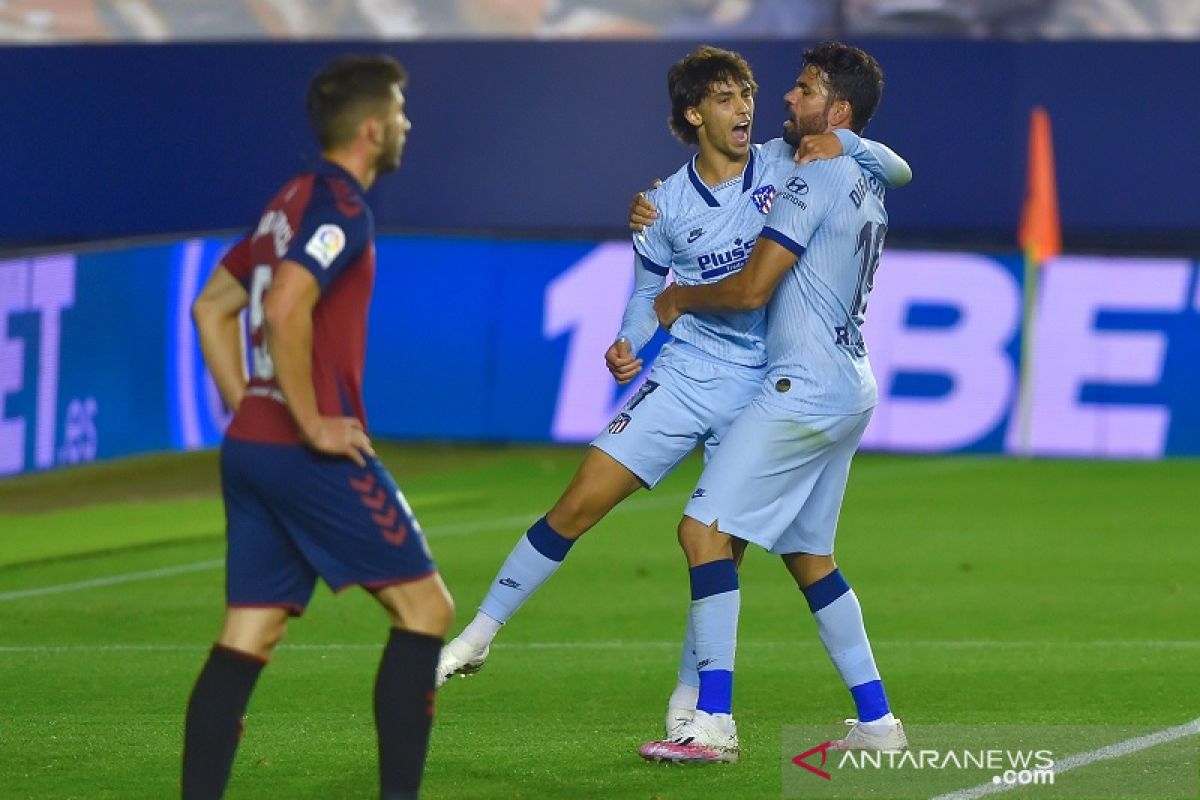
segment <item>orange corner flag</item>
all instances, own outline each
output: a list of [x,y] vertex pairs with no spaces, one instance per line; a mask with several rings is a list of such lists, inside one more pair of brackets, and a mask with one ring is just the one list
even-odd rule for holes
[[1035,107],[1032,113],[1030,129],[1027,183],[1027,191],[1023,208],[1019,234],[1019,241],[1028,258],[1038,265],[1061,253],[1061,232],[1058,207],[1051,126],[1049,116],[1043,107]]

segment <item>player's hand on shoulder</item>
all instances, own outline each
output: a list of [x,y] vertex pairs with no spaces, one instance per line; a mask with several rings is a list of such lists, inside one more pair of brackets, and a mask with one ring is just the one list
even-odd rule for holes
[[671,284],[662,291],[656,298],[654,302],[654,308],[660,324],[664,329],[668,330],[681,314],[675,303],[676,294],[678,289],[677,285]]
[[[634,197],[629,208],[629,225],[632,232],[640,234],[656,220],[658,216],[657,209],[646,196],[644,192],[639,192]],[[658,188],[663,182],[657,179],[652,182],[651,188]]]
[[606,366],[618,384],[622,385],[628,383],[641,371],[643,363],[642,359],[634,355],[627,339],[622,338],[614,342],[606,352],[605,359]]
[[349,458],[361,467],[366,465],[366,456],[375,457],[375,452],[367,435],[358,419],[351,417],[328,417],[322,416],[314,431],[305,436],[306,443],[315,450],[326,454],[343,456]]
[[844,151],[840,139],[833,133],[826,133],[822,134],[809,135],[802,138],[794,156],[795,163],[802,165],[814,161],[834,158],[843,155]]

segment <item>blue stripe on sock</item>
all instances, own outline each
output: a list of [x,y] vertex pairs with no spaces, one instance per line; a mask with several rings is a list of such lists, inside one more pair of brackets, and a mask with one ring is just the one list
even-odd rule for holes
[[732,709],[733,672],[729,670],[705,670],[699,672],[700,686],[696,709],[710,713],[717,713],[730,714]]
[[737,590],[739,586],[737,570],[733,559],[724,559],[689,568],[692,601],[696,601],[714,595],[729,591]]
[[850,586],[837,568],[828,575],[803,589],[801,589],[808,603],[811,612],[815,613],[833,602],[850,590]]
[[868,722],[876,720],[886,715],[891,710],[881,680],[874,680],[851,688],[851,693],[856,705],[857,717],[860,722]]
[[547,558],[559,562],[563,561],[575,541],[562,536],[549,525],[545,517],[543,517],[527,530],[526,535],[531,545],[540,553]]

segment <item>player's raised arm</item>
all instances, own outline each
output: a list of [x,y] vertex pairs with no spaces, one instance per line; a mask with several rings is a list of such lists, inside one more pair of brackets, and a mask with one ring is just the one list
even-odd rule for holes
[[302,437],[309,446],[321,452],[348,457],[360,466],[365,465],[364,454],[374,456],[374,452],[360,422],[352,417],[323,417],[319,411],[312,376],[313,310],[320,296],[320,289],[316,279],[309,270],[295,262],[285,260],[280,264],[264,301],[264,309],[267,345],[275,368],[275,377]]
[[237,278],[221,263],[212,274],[192,306],[192,313],[205,361],[227,410],[236,410],[245,392],[247,381],[240,315],[249,302],[249,295]]
[[845,153],[882,181],[887,188],[900,188],[912,181],[912,170],[907,161],[883,144],[873,140],[861,137],[849,129],[838,129],[833,132],[843,146]]
[[901,188],[912,180],[912,169],[905,160],[885,145],[859,136],[850,130],[839,129],[832,132],[805,136],[795,151],[794,160],[800,165],[844,155],[852,158],[885,184],[886,188]]

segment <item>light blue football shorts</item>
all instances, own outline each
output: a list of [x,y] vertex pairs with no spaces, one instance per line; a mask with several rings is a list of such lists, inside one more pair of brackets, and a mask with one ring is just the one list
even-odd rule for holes
[[808,415],[773,401],[774,388],[767,382],[726,433],[722,447],[707,464],[684,514],[708,526],[716,519],[719,531],[757,544],[775,554],[802,553],[817,555],[832,555],[838,519],[853,457],[873,411],[844,416]]
[[686,343],[673,340],[662,348],[644,383],[592,445],[610,455],[651,489],[669,474],[698,444],[703,443],[706,464],[733,421],[757,394],[765,376],[765,368],[747,367],[720,360]]

